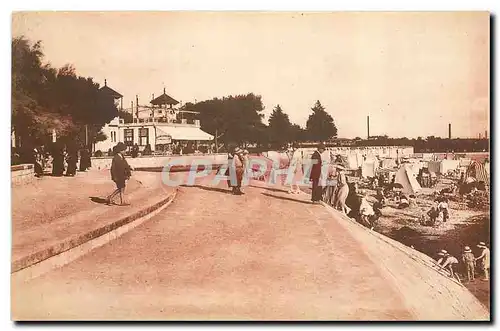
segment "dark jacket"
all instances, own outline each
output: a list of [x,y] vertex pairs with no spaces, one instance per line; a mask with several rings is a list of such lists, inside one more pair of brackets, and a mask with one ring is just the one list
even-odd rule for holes
[[125,159],[124,156],[117,152],[113,158],[111,168],[111,176],[113,181],[118,182],[124,182],[124,181],[129,179],[131,175],[131,169],[129,165]]
[[311,159],[313,163],[312,166],[310,177],[311,180],[319,180],[319,179],[321,175],[322,166],[322,162],[320,153],[316,150],[313,154]]

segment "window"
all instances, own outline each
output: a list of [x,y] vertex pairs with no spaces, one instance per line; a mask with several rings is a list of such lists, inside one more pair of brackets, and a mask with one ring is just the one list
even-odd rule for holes
[[144,146],[148,144],[149,142],[149,129],[147,128],[140,128],[139,131],[139,145]]
[[125,129],[124,132],[124,140],[126,145],[129,146],[133,145],[134,136],[133,129]]

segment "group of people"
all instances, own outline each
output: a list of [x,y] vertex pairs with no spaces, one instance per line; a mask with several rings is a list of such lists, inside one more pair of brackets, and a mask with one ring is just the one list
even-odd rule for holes
[[85,148],[79,149],[75,143],[64,144],[57,142],[48,149],[43,145],[39,145],[26,150],[26,147],[20,152],[13,150],[13,158],[17,158],[15,163],[20,163],[22,162],[34,164],[35,177],[43,177],[46,169],[52,167],[52,176],[75,176],[77,171],[85,171],[91,167],[91,154],[88,149]]
[[[91,155],[88,149],[84,148],[79,151],[75,144],[68,144],[66,147],[61,145],[55,148],[52,154],[52,176],[63,176],[66,170],[65,176],[75,176],[78,168],[79,171],[84,171],[88,170],[91,166]],[[79,168],[77,166],[79,161]]]
[[[337,162],[332,162],[331,158],[326,160],[322,160],[322,155],[326,149],[325,145],[321,143],[314,152],[311,158],[312,160],[312,166],[310,176],[310,180],[312,184],[311,202],[315,203],[319,203],[324,200],[335,208],[340,210],[345,215],[349,214],[351,209],[346,205],[346,201],[349,194],[349,187],[347,178],[345,172],[345,167]],[[328,173],[323,173],[323,163],[329,163],[328,169]],[[326,181],[323,180],[323,176],[327,176]],[[328,185],[323,186],[324,182]],[[335,183],[335,185],[331,185],[331,183]]]
[[421,221],[422,225],[426,225],[433,226],[439,223],[443,222],[447,222],[450,216],[449,207],[447,198],[443,196],[439,196],[434,202],[434,204],[431,208],[426,214],[429,218],[428,222],[424,217]]
[[[467,276],[467,280],[470,282],[475,280],[476,268],[478,260],[484,276],[483,280],[487,281],[489,280],[490,258],[490,251],[484,242],[480,242],[477,246],[480,250],[479,256],[475,257],[470,247],[465,245],[461,258],[462,266],[464,267],[464,271]],[[439,267],[449,271],[451,277],[456,278],[458,277],[456,268],[460,263],[458,259],[450,254],[444,249],[437,254],[441,257],[436,261]]]

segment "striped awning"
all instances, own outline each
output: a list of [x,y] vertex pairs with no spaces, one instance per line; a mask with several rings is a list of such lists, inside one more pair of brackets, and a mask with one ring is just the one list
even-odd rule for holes
[[467,177],[471,177],[475,178],[478,182],[482,181],[488,184],[489,182],[489,176],[486,170],[484,165],[476,161],[472,161],[472,162],[468,168],[466,174]]

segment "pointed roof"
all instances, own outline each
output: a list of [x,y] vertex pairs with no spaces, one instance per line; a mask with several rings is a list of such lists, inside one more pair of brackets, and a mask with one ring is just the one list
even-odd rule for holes
[[167,104],[168,105],[177,105],[179,102],[168,95],[166,94],[165,87],[163,93],[163,94],[152,100],[150,103],[154,105],[163,105]]
[[100,89],[101,92],[104,92],[110,95],[115,99],[118,99],[123,97],[122,95],[114,90],[107,86],[107,82],[105,78],[105,85],[101,88]]

